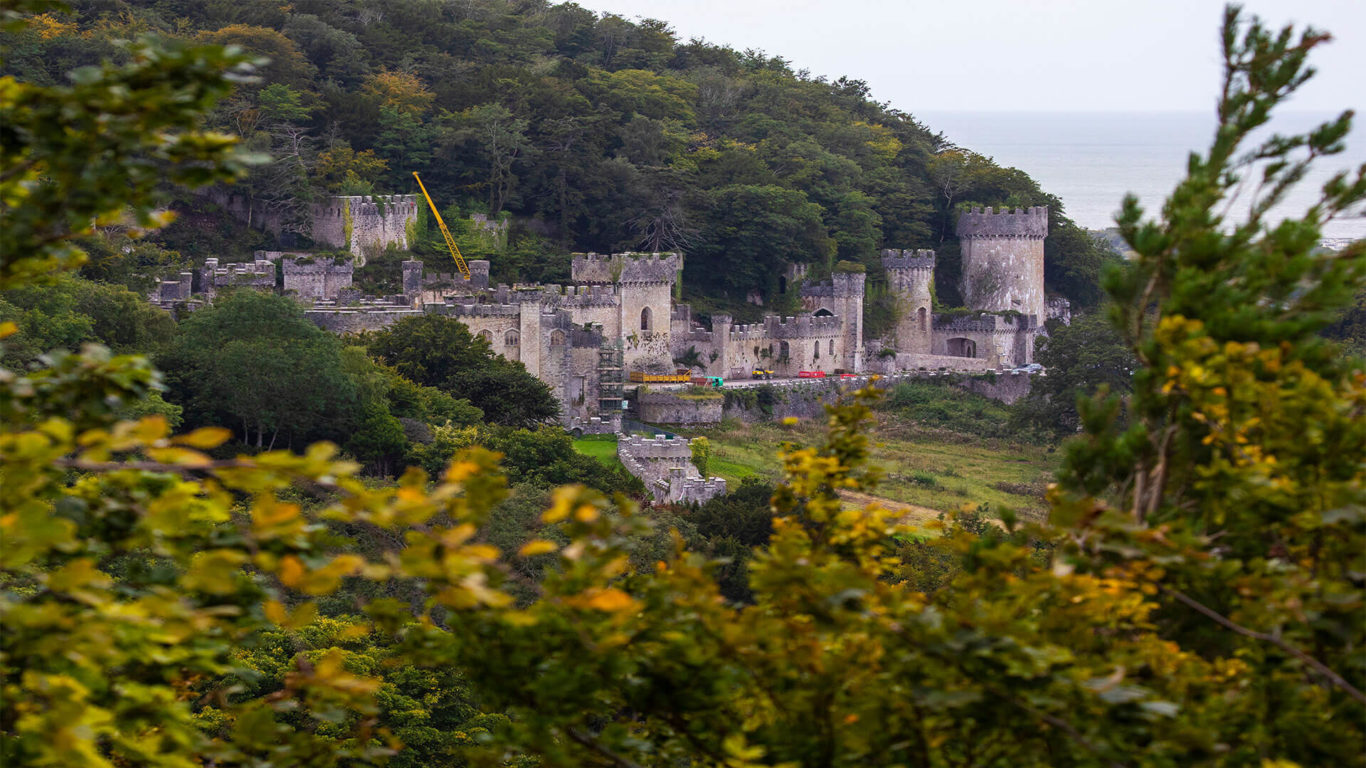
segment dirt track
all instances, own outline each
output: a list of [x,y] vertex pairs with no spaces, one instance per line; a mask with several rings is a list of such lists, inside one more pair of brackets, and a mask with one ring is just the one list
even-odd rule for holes
[[865,505],[876,503],[883,508],[896,512],[902,513],[901,522],[909,524],[920,525],[937,520],[940,514],[938,510],[909,504],[855,491],[839,491],[839,496],[844,502],[855,505]]

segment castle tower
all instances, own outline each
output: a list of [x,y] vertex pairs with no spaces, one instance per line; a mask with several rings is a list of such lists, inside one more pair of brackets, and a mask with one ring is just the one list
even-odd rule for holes
[[832,274],[833,300],[836,305],[835,310],[842,324],[842,357],[838,366],[852,372],[862,372],[864,367],[863,332],[863,311],[866,276],[865,272],[843,272],[837,271]]
[[990,311],[1016,311],[1033,318],[1033,322],[1041,325],[1047,316],[1044,288],[1044,240],[1048,233],[1048,208],[1041,206],[1022,210],[974,209],[961,215],[957,225],[957,232],[961,245],[963,299],[969,308]]
[[931,337],[933,305],[932,285],[936,260],[934,251],[925,249],[919,250],[882,250],[882,262],[887,274],[890,289],[896,298],[901,312],[895,331],[895,351],[917,354],[929,354],[931,350]]
[[608,333],[625,341],[624,362],[627,370],[638,370],[640,365],[658,364],[668,368],[671,364],[670,343],[673,290],[682,268],[682,257],[675,253],[627,253],[606,256],[595,254],[574,254],[571,264],[572,279],[578,283],[616,283],[620,296],[613,328],[604,328]]

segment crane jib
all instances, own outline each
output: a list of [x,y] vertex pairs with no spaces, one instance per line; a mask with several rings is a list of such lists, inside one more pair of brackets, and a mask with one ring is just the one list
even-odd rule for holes
[[414,171],[413,174],[434,216],[448,248],[462,277],[466,280],[471,280],[470,271],[459,249],[433,201],[421,180],[418,172]]

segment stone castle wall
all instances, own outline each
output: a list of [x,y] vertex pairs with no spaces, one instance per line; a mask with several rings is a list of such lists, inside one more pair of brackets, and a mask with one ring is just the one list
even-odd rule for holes
[[[334,196],[309,206],[308,221],[302,222],[304,233],[317,243],[334,249],[347,250],[363,264],[367,251],[382,251],[391,244],[406,250],[408,225],[417,221],[417,195],[379,195],[374,196]],[[231,193],[229,188],[215,187],[197,193],[219,206],[232,217],[256,229],[279,236],[284,231],[284,212],[266,202]]]
[[670,392],[647,392],[636,395],[636,403],[640,420],[652,424],[715,424],[720,422],[725,398],[719,394],[709,397],[683,396]]
[[726,492],[726,482],[719,477],[703,478],[691,462],[691,451],[688,440],[643,438],[639,436],[623,436],[618,443],[618,457],[629,472],[643,481],[658,503],[700,503]]
[[407,228],[417,220],[417,195],[379,195],[374,196],[336,196],[313,206],[311,236],[314,241],[338,249],[347,250],[363,265],[368,254],[381,252],[392,244],[403,250],[408,249]]
[[300,299],[335,299],[344,291],[351,288],[355,265],[348,261],[337,263],[330,259],[314,260],[310,258],[295,258],[283,257],[281,261],[282,287],[285,292],[294,292]]

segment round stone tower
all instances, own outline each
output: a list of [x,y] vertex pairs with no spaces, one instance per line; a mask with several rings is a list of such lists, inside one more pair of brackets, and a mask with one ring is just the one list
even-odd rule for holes
[[975,208],[962,214],[956,227],[961,247],[963,297],[967,308],[991,311],[1018,311],[1040,325],[1047,319],[1047,312],[1044,291],[1044,241],[1048,232],[1048,209],[1040,206],[1022,210]]
[[895,333],[895,351],[904,353],[927,354],[931,353],[931,334],[933,303],[931,286],[934,277],[935,253],[931,250],[889,250],[882,251],[882,262],[887,274],[889,286],[896,297],[901,311]]

